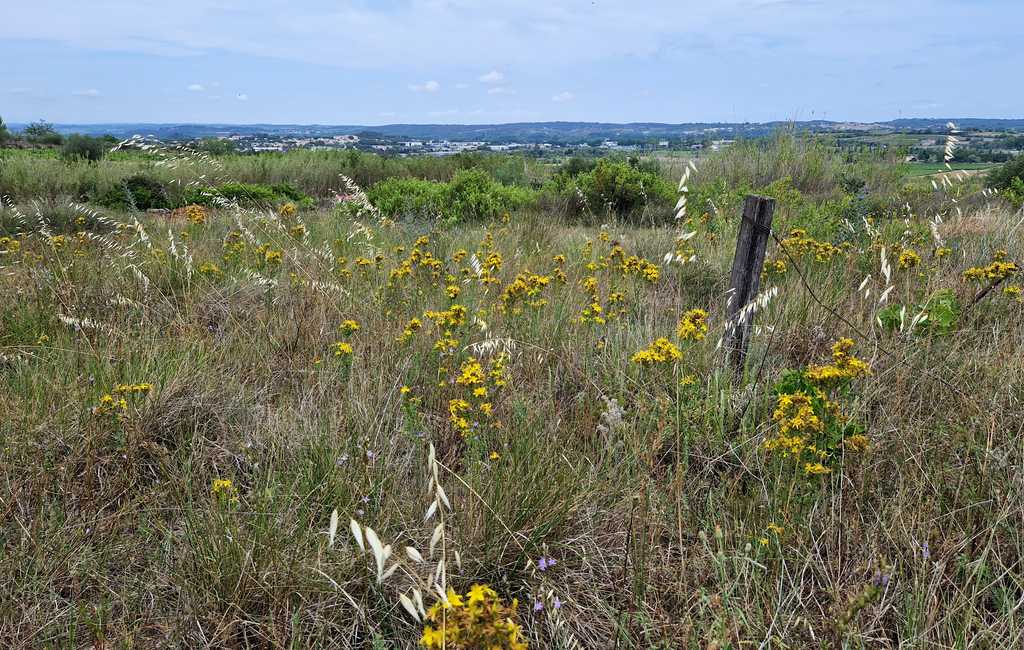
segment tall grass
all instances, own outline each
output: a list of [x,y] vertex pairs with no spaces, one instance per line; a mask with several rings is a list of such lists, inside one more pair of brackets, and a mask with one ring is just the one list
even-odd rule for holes
[[[0,637],[10,647],[413,647],[424,628],[398,603],[422,578],[411,565],[379,582],[376,562],[344,529],[350,519],[375,531],[398,554],[411,545],[425,554],[437,522],[423,517],[443,485],[447,584],[463,593],[474,583],[488,583],[509,603],[518,597],[518,618],[532,647],[1017,647],[1022,642],[1023,557],[1021,302],[1011,293],[996,292],[967,309],[980,287],[962,276],[1003,248],[1007,261],[1024,259],[1018,227],[998,201],[955,212],[946,199],[941,223],[935,213],[841,226],[817,237],[847,246],[821,262],[812,253],[762,284],[780,291],[759,314],[749,365],[740,377],[727,369],[715,345],[722,332],[737,214],[691,212],[683,243],[674,227],[568,225],[544,212],[446,228],[425,221],[389,223],[359,208],[282,215],[232,206],[193,224],[150,215],[115,215],[107,232],[59,235],[45,217],[27,213],[22,234],[0,241],[0,413],[0,481]],[[787,370],[826,362],[833,339],[849,335],[873,372],[853,385],[840,404],[852,423],[863,425],[870,445],[841,455],[830,474],[814,475],[762,447],[777,430],[774,388]],[[783,148],[785,161],[757,160],[740,172],[710,162],[695,178],[733,173],[736,184],[770,184],[788,177],[801,192],[829,192],[848,169],[816,152]],[[477,400],[456,380],[471,358],[489,367],[504,358],[508,384],[486,383],[494,414],[463,436],[452,422],[450,399]],[[950,290],[963,308],[950,331],[908,325],[930,295]],[[629,360],[658,337],[672,338],[683,350],[677,363],[644,367]],[[707,309],[711,328],[704,340],[682,341],[673,335],[682,312]],[[125,408],[107,412],[102,398],[120,383],[151,383],[149,392],[125,393]],[[656,281],[622,269],[616,246],[659,267]],[[907,308],[901,328],[882,328],[876,316],[890,304]],[[520,274],[549,278],[534,294],[506,292]],[[428,314],[464,304],[466,320],[438,327]],[[920,254],[919,265],[901,270],[896,259],[906,249]],[[687,263],[662,264],[664,254],[682,247]],[[438,352],[437,340],[458,339],[451,351]],[[339,327],[350,318],[361,326],[347,335]],[[424,325],[406,336],[412,317]],[[788,258],[773,243],[770,258]]]

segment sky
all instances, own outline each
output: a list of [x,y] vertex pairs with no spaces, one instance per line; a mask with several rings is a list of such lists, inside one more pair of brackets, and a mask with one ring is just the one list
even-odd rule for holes
[[557,120],[625,122],[761,121],[822,119],[872,121],[908,117],[1024,117],[1023,49],[1024,0],[1013,0],[401,0],[11,0],[0,21],[0,115],[6,122],[48,121],[60,123],[151,122],[295,123],[306,124],[484,123]]

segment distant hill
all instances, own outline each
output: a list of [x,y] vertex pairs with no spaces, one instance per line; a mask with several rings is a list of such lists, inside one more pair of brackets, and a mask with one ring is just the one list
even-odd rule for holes
[[[475,125],[453,124],[394,124],[374,126],[360,125],[240,124],[164,124],[142,123],[55,124],[55,129],[62,133],[80,133],[92,135],[111,135],[122,138],[138,135],[152,136],[164,140],[185,140],[232,135],[303,136],[320,137],[364,133],[387,139],[443,140],[458,141],[579,143],[598,140],[673,139],[717,139],[765,136],[781,128],[793,128],[800,131],[829,132],[853,130],[924,131],[945,131],[947,122],[955,122],[960,129],[1024,130],[1024,119],[942,118],[905,118],[875,123],[818,121],[747,123],[712,122],[671,124],[648,122],[628,123],[572,122],[536,122]],[[24,128],[25,124],[10,124],[12,131]]]

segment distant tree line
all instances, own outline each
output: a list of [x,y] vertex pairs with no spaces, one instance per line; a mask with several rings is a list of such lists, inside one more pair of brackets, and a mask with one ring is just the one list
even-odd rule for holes
[[72,134],[66,137],[57,132],[52,124],[42,120],[31,123],[19,133],[12,133],[0,117],[0,146],[16,141],[21,141],[32,145],[48,147],[60,147],[61,157],[67,160],[81,159],[95,162],[101,160],[104,156],[117,141],[112,135],[97,137],[79,134]]

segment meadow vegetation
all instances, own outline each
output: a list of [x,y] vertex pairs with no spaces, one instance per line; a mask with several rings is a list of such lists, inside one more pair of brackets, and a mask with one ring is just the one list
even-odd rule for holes
[[[683,169],[641,160],[570,161],[555,169],[515,155],[411,160],[316,152],[254,157],[150,149],[112,152],[99,161],[6,151],[0,165],[0,383],[0,640],[13,647],[665,648],[684,647],[1019,647],[1024,637],[1024,446],[1021,212],[975,176],[921,182],[885,159],[850,159],[814,142],[784,136],[740,145],[701,160],[678,188]],[[749,191],[773,196],[778,204],[746,368],[736,374],[717,347],[726,327],[727,286],[742,200]]]

